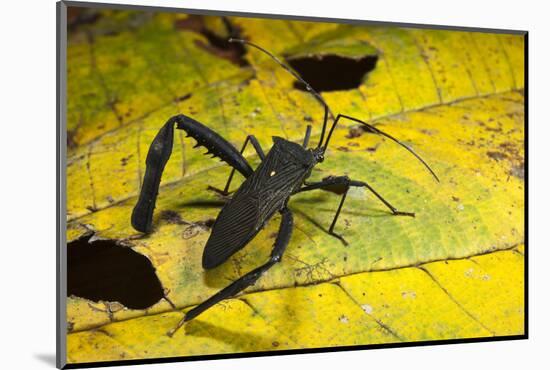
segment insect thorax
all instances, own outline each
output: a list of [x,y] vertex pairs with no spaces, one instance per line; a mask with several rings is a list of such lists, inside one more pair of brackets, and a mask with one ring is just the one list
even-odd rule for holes
[[290,161],[300,166],[307,168],[314,166],[316,162],[314,157],[311,152],[307,149],[298,144],[276,136],[273,136],[273,140],[274,144],[271,150],[275,150],[275,152],[278,155],[284,156],[286,161]]

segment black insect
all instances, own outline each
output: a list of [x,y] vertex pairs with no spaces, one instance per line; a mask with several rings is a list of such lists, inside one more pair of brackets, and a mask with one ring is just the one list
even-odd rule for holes
[[[318,182],[306,182],[313,168],[323,161],[333,131],[340,119],[348,119],[363,125],[367,131],[387,137],[405,148],[419,159],[439,182],[437,177],[431,169],[414,151],[391,136],[360,120],[346,115],[338,114],[335,119],[324,99],[295,72],[266,50],[250,42],[231,38],[229,41],[249,45],[267,54],[294,76],[324,106],[324,119],[320,138],[316,147],[308,148],[311,126],[307,127],[302,145],[277,137],[273,137],[273,146],[266,156],[254,135],[248,135],[240,152],[231,144],[215,132],[191,118],[181,114],[170,118],[153,140],[146,159],[146,170],[139,199],[133,211],[131,221],[136,230],[147,233],[151,231],[153,213],[162,173],[172,151],[174,127],[183,130],[198,142],[195,146],[203,146],[209,149],[207,153],[220,158],[231,166],[232,170],[223,192],[227,194],[235,170],[239,171],[246,179],[228,202],[222,208],[212,227],[212,231],[204,249],[201,266],[206,269],[211,269],[225,262],[228,258],[248,244],[272,217],[278,211],[282,216],[280,226],[270,258],[267,262],[237,280],[188,312],[178,325],[167,334],[171,335],[186,322],[194,318],[215,304],[238,293],[256,282],[260,276],[280,260],[290,239],[293,227],[293,216],[287,205],[290,197],[297,193],[320,189],[340,194],[341,200],[328,232],[345,242],[334,230],[339,215],[350,187],[366,187],[396,215],[414,216],[414,213],[398,211],[366,182],[353,180],[345,176],[329,176]],[[242,154],[250,141],[261,160],[261,164],[254,171]],[[328,116],[334,120],[326,136]]]

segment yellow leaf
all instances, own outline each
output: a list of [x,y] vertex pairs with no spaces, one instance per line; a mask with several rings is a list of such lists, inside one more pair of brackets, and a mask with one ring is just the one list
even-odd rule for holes
[[[105,325],[98,329],[76,332],[68,335],[68,350],[71,362],[86,362],[244,352],[304,348],[310,348],[433,340],[488,337],[496,335],[523,334],[523,284],[517,284],[523,277],[523,258],[516,248],[460,260],[434,262],[414,267],[375,272],[360,273],[325,283],[305,287],[287,288],[247,294],[235,299],[229,299],[207,311],[196,320],[190,322],[171,338],[165,334],[176,325],[182,316],[178,313],[163,313]],[[499,271],[487,279],[486,274],[495,271]],[[471,287],[472,279],[477,280],[475,288]],[[435,271],[441,272],[443,279]]]
[[[68,355],[71,362],[226,353],[522,334],[524,330],[523,271],[524,213],[524,159],[523,36],[466,32],[232,18],[228,21],[252,41],[289,59],[328,52],[353,59],[366,55],[377,58],[374,68],[362,78],[359,88],[321,93],[333,110],[375,123],[377,127],[405,142],[429,162],[442,180],[437,184],[421,164],[395,143],[370,135],[346,121],[335,130],[325,161],[313,171],[311,181],[331,175],[344,175],[367,182],[400,210],[416,212],[416,218],[394,216],[371,194],[358,188],[350,191],[335,230],[348,242],[348,246],[326,233],[341,199],[333,193],[316,191],[295,195],[289,203],[295,219],[294,233],[283,259],[240,297],[222,302],[191,322],[171,339],[165,335],[183,316],[173,308],[188,310],[268,259],[280,218],[276,216],[249,245],[216,269],[204,271],[200,262],[211,224],[224,201],[207,186],[223,187],[230,169],[220,161],[204,156],[183,133],[176,133],[173,152],[163,176],[151,235],[142,235],[131,228],[130,217],[144,173],[146,152],[159,129],[173,114],[184,113],[211,127],[240,149],[247,134],[254,134],[267,151],[274,135],[301,142],[307,124],[313,124],[312,142],[319,139],[323,110],[311,95],[295,88],[290,74],[252,48],[242,56],[249,66],[237,65],[234,54],[222,54],[199,27],[210,27],[212,34],[222,37],[225,28],[218,18],[208,17],[193,31],[186,15],[160,14],[140,18],[137,12],[107,12],[94,24],[70,34],[68,54],[68,124],[70,143],[67,174],[68,251],[86,238],[106,240],[132,250],[150,260],[166,296],[145,310],[129,309],[119,302],[96,301],[74,296],[68,297]],[[244,154],[255,168],[259,161],[251,148]],[[338,79],[338,70],[326,78]]]

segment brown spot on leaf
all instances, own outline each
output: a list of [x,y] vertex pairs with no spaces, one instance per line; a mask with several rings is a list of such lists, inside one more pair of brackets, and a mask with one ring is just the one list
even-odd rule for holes
[[506,154],[500,152],[490,151],[488,153],[487,151],[487,156],[488,156],[493,159],[497,161],[500,161],[507,158]]
[[165,221],[170,224],[179,224],[177,225],[185,224],[180,215],[176,211],[170,210],[163,210],[160,214],[160,219]]
[[190,223],[183,221],[183,223],[189,225],[183,232],[183,237],[184,239],[188,239],[192,238],[196,236],[201,232],[205,231],[212,228],[213,224],[215,223],[215,219],[211,218],[205,220],[194,222],[196,223]]
[[188,93],[181,96],[174,98],[174,102],[182,102],[191,98],[192,94],[190,93]]
[[225,34],[220,34],[210,29],[205,21],[205,16],[197,15],[189,15],[186,19],[175,20],[174,27],[179,30],[195,32],[203,36],[207,39],[208,43],[206,43],[201,40],[196,40],[194,44],[213,55],[227,60],[234,64],[242,67],[249,66],[248,62],[244,57],[246,50],[242,44],[238,43],[231,43],[227,41],[231,37],[239,39],[246,38],[242,34],[240,28],[234,25],[225,17],[220,17],[225,27]]
[[69,6],[67,9],[67,27],[69,32],[74,32],[78,29],[84,26],[91,25],[98,21],[101,17],[101,13],[97,9],[93,9],[81,7],[77,7]]
[[519,162],[523,161],[523,155],[521,155],[517,146],[510,142],[504,142],[500,144],[499,143],[499,148],[501,148],[508,156],[514,160]]
[[126,166],[130,158],[133,157],[133,154],[130,154],[129,156],[121,158],[121,164],[122,166]]
[[348,139],[359,137],[364,133],[364,130],[362,128],[358,127],[351,127],[349,130],[348,135],[347,133],[346,138],[350,138]]
[[525,175],[524,164],[524,163],[523,160],[520,164],[512,166],[509,172],[509,174],[518,178],[522,180],[524,180]]
[[420,132],[424,133],[424,134],[432,136],[437,134],[438,132],[437,130],[425,129],[421,129]]
[[492,132],[499,132],[499,133],[503,131],[502,128],[502,123],[497,121],[497,127],[492,127],[487,125],[482,121],[479,120],[475,122],[477,123],[487,131]]
[[201,228],[196,225],[190,225],[183,231],[182,238],[186,240],[190,239],[198,235],[201,230]]
[[75,129],[71,130],[67,130],[67,146],[69,149],[73,149],[77,147],[78,144],[75,139],[77,130]]
[[372,147],[367,147],[365,150],[368,152],[372,152],[372,153],[376,152],[377,148],[378,148],[379,144],[376,145]]
[[124,58],[117,58],[115,62],[118,67],[124,68],[128,68],[130,65],[130,61],[128,59]]
[[211,218],[197,222],[199,224],[207,228],[211,228],[214,224],[216,220],[214,218]]

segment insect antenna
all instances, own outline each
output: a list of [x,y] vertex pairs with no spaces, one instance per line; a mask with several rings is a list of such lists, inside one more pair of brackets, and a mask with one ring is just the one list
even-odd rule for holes
[[274,55],[260,46],[248,41],[240,39],[233,38],[229,38],[228,41],[232,43],[234,42],[248,45],[257,49],[263,52],[272,58],[276,62],[292,75],[305,86],[307,91],[311,93],[316,99],[320,103],[324,106],[324,117],[323,126],[320,139],[317,148],[320,148],[324,139],[329,113],[332,119],[334,119],[334,116],[328,105],[324,100],[319,93],[314,90],[301,76],[284,63],[278,58]]
[[345,115],[339,114],[333,124],[328,134],[327,139],[323,148],[323,152],[325,152],[328,146],[329,141],[332,135],[334,129],[336,125],[340,118],[345,118],[361,124],[365,126],[372,133],[378,134],[387,138],[395,142],[404,148],[416,157],[428,170],[438,182],[440,182],[439,178],[426,162],[411,148],[397,139],[392,136],[365,122],[353,117]]
[[302,148],[307,148],[309,141],[312,128],[312,126],[311,125],[307,125],[306,131],[302,146],[304,147]]

